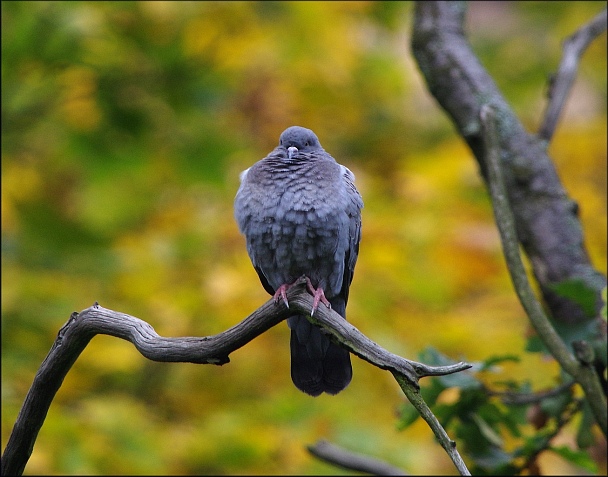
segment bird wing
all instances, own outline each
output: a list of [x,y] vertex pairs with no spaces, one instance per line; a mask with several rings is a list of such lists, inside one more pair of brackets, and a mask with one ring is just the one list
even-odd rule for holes
[[349,288],[353,278],[354,270],[358,255],[361,236],[361,210],[363,207],[363,202],[361,196],[353,183],[355,179],[353,174],[348,168],[341,166],[343,179],[345,183],[347,195],[347,199],[346,211],[349,218],[349,246],[345,255],[344,272],[341,294],[346,302],[348,298]]
[[254,265],[254,267],[259,277],[260,281],[264,288],[266,292],[270,294],[270,295],[274,295],[275,291],[271,285],[269,283],[267,278],[262,271],[258,266]]

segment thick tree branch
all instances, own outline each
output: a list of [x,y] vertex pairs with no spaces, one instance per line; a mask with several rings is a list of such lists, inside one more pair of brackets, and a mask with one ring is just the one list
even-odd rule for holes
[[[154,361],[169,362],[185,362],[222,365],[229,362],[229,354],[241,347],[262,333],[296,312],[305,315],[312,309],[313,299],[305,290],[305,280],[301,279],[299,285],[293,287],[287,292],[290,308],[270,300],[241,322],[222,333],[207,337],[188,337],[170,338],[159,336],[149,324],[132,316],[103,308],[97,304],[79,313],[73,313],[68,321],[60,330],[56,340],[37,373],[25,399],[2,457],[1,466],[1,475],[21,475],[33,450],[35,441],[54,397],[71,367],[93,337],[98,333],[113,336],[132,342],[143,356]],[[318,324],[344,346],[361,358],[382,369],[390,370],[395,376],[399,376],[414,391],[419,390],[418,379],[424,376],[449,374],[470,368],[469,364],[459,363],[450,366],[434,367],[408,360],[388,352],[365,336],[331,309],[320,306],[315,314],[314,323]]]
[[[465,37],[463,26],[466,8],[465,2],[421,1],[416,3],[412,44],[413,52],[430,91],[449,115],[474,154],[486,183],[488,178],[480,119],[480,109],[483,104],[492,103],[499,121],[497,129],[500,156],[519,240],[531,262],[534,274],[540,286],[544,300],[556,320],[568,323],[586,323],[590,318],[584,308],[573,300],[555,293],[555,285],[567,281],[580,281],[595,294],[597,316],[602,306],[601,291],[606,284],[606,278],[592,267],[584,245],[582,229],[577,214],[577,206],[566,194],[546,150],[546,143],[533,135],[528,134],[505,100],[492,79],[477,59]],[[598,336],[606,340],[605,323],[598,319]]]
[[574,82],[581,57],[591,42],[607,29],[607,10],[605,9],[565,40],[563,46],[563,56],[556,74],[551,80],[548,95],[549,100],[542,124],[538,134],[540,138],[548,142],[552,137],[570,90]]
[[[592,366],[593,357],[589,357],[586,361],[577,360],[558,334],[545,314],[531,287],[520,255],[515,228],[515,224],[503,178],[500,160],[495,111],[490,105],[484,105],[481,110],[481,117],[488,170],[489,185],[496,222],[498,227],[507,264],[516,292],[534,328],[547,348],[563,369],[575,379],[582,387],[597,421],[606,436],[608,419],[606,398],[597,374]],[[584,350],[591,349],[583,345]]]

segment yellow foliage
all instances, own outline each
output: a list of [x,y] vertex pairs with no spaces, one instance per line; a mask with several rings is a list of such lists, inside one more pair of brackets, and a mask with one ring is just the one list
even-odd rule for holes
[[[506,272],[489,200],[472,154],[427,91],[409,48],[412,6],[404,2],[3,2],[2,301],[2,442],[4,446],[37,367],[71,312],[90,306],[94,301],[148,321],[164,336],[212,335],[231,327],[270,298],[259,282],[231,214],[240,172],[272,150],[283,128],[296,123],[314,129],[327,151],[354,171],[365,202],[360,253],[349,298],[347,318],[374,341],[412,360],[428,345],[455,359],[480,360],[496,354],[518,354],[522,360],[482,376],[489,386],[500,379],[530,380],[535,390],[552,387],[559,373],[555,363],[523,351],[529,326]],[[322,438],[389,460],[413,473],[450,473],[454,468],[423,422],[397,434],[394,409],[405,399],[391,376],[353,356],[354,380],[342,394],[312,399],[293,388],[289,372],[289,330],[283,322],[231,355],[231,363],[220,367],[148,362],[127,342],[96,336],[67,376],[42,430],[25,473],[291,474],[336,472],[308,455],[303,446]],[[527,125],[539,119],[547,74],[558,64],[560,41],[603,6],[594,2],[472,2],[469,7],[472,40],[483,62]],[[606,272],[606,128],[605,41],[598,40],[585,52],[572,98],[549,149],[568,194],[579,203],[586,244],[595,267]],[[459,397],[449,392],[439,397],[443,403]]]
[[29,160],[27,156],[20,161],[16,161],[9,157],[3,156],[3,161],[1,185],[2,189],[1,204],[1,221],[3,234],[9,234],[18,232],[19,222],[19,214],[16,209],[19,203],[26,202],[31,202],[39,199],[42,185],[42,178],[33,161]]
[[63,90],[63,95],[61,108],[59,112],[67,123],[74,128],[83,131],[91,131],[97,128],[101,120],[102,116],[96,100],[97,90],[97,79],[94,70],[86,67],[75,66],[66,69],[58,76],[57,80]]

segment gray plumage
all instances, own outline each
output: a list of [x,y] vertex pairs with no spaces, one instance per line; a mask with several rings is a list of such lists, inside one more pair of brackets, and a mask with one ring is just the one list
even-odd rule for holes
[[[248,254],[266,291],[278,298],[281,286],[290,285],[303,275],[307,276],[315,289],[321,289],[334,310],[344,317],[348,294],[357,258],[361,231],[361,212],[363,202],[354,184],[354,175],[324,150],[314,132],[294,125],[281,134],[279,145],[267,156],[241,174],[241,184],[235,199],[235,216],[241,232],[246,236]],[[301,390],[315,397],[322,393],[336,394],[348,385],[352,376],[349,352],[335,344],[304,316],[292,316],[287,320],[291,331],[291,373],[294,384]]]

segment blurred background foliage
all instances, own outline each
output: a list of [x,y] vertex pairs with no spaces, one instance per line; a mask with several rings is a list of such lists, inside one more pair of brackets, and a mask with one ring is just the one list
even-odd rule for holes
[[[31,381],[68,315],[99,301],[101,305],[142,318],[166,336],[213,335],[235,324],[268,299],[248,259],[231,211],[240,171],[268,154],[285,128],[295,124],[314,129],[327,151],[354,171],[365,203],[361,249],[347,314],[360,330],[391,351],[412,359],[429,345],[453,359],[482,360],[494,354],[520,354],[520,362],[504,362],[487,380],[528,380],[533,391],[552,387],[559,379],[556,363],[523,351],[529,328],[506,272],[488,198],[471,155],[426,90],[409,49],[413,4],[398,2],[157,2],[2,2],[2,443],[3,449]],[[295,390],[289,375],[289,331],[282,323],[232,355],[232,362],[222,367],[147,362],[129,343],[105,336],[96,337],[70,371],[52,406],[25,473],[118,474],[345,473],[311,458],[303,447],[320,438],[378,457],[417,474],[456,473],[423,422],[399,432],[396,414],[404,399],[390,375],[354,358],[354,382],[342,394],[313,399]],[[563,39],[605,7],[605,2],[472,2],[468,16],[469,37],[477,53],[527,127],[536,130],[543,111],[548,78],[557,68]],[[579,202],[588,250],[595,266],[606,274],[606,35],[588,49],[550,151],[568,193]],[[559,457],[545,452],[539,460],[544,473],[581,473]],[[573,443],[573,432],[567,428],[556,439],[562,446]],[[592,448],[602,472],[607,468],[602,449]]]

